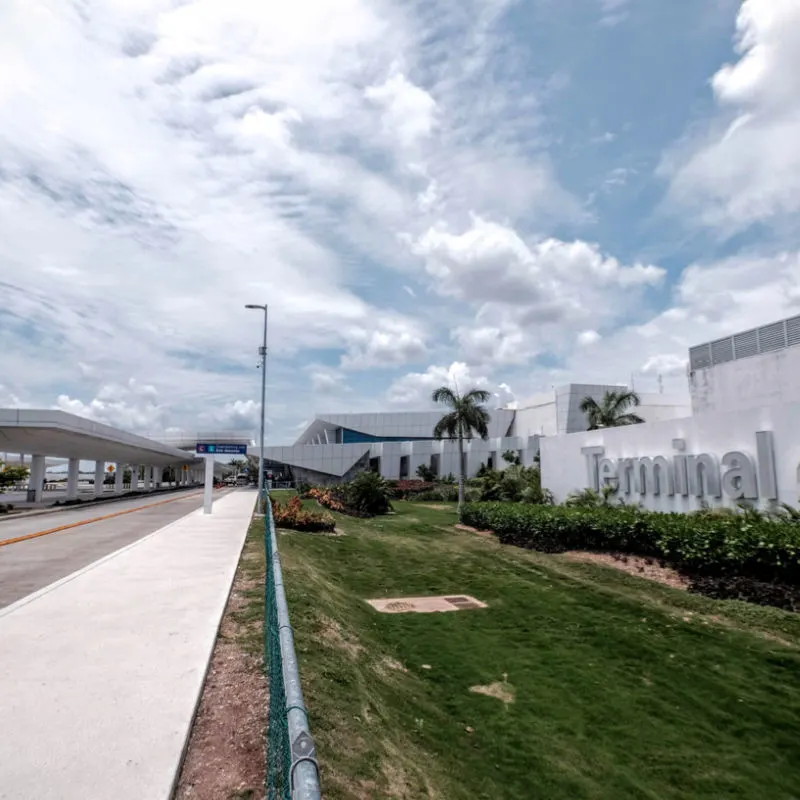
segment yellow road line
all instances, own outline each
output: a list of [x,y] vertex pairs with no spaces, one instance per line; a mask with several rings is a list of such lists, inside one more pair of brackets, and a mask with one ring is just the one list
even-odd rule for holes
[[36,538],[50,534],[109,519],[174,502],[202,494],[202,492],[196,492],[176,498],[172,498],[129,509],[60,526],[38,532],[0,541],[0,547]]

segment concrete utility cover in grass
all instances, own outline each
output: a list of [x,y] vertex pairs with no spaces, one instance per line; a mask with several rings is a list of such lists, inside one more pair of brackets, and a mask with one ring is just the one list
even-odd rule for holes
[[382,613],[420,613],[443,612],[487,608],[486,604],[470,596],[464,595],[450,595],[446,596],[413,597],[399,598],[386,598],[372,599],[367,601],[373,608]]

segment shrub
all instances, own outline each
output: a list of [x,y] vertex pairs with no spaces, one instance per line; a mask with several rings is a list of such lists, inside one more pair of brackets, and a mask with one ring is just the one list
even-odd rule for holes
[[552,492],[541,487],[541,474],[539,469],[534,467],[528,468],[517,465],[513,465],[501,472],[492,470],[486,471],[480,481],[480,500],[485,501],[521,502],[535,504],[553,504]]
[[400,499],[414,499],[423,493],[434,491],[438,488],[438,484],[434,481],[412,480],[400,480],[396,481],[387,481],[387,484],[393,498]]
[[635,509],[592,510],[518,503],[489,502],[468,504],[462,509],[461,522],[476,528],[494,531],[501,542],[552,553],[575,549],[618,550],[646,555],[658,555],[654,532],[647,525],[645,516]]
[[341,496],[341,492],[340,487],[335,487],[321,488],[315,487],[308,490],[308,497],[316,499],[319,504],[334,511],[342,513],[346,512],[345,504]]
[[733,515],[707,516],[657,513],[626,506],[588,508],[559,506],[542,506],[508,503],[478,503],[466,505],[462,510],[461,521],[476,528],[493,530],[502,542],[547,552],[561,552],[573,549],[610,550],[649,556],[663,557],[688,574],[697,576],[746,577],[767,583],[779,582],[800,586],[800,524],[794,521]]
[[[427,501],[436,502],[457,502],[458,498],[458,487],[447,484],[443,484],[434,488],[425,490],[416,494],[409,498],[421,502]],[[468,502],[474,502],[478,500],[480,496],[480,490],[468,487],[465,491],[465,497]]]
[[416,471],[417,476],[423,481],[429,483],[435,482],[436,478],[436,473],[428,465],[424,464],[420,464]]
[[695,576],[690,583],[690,590],[697,593],[717,599],[734,599],[768,606],[772,606],[795,612],[800,611],[800,587],[784,583],[766,582],[747,577]]
[[391,490],[389,483],[376,472],[362,472],[345,487],[346,507],[371,515],[384,514],[392,509],[390,500]]
[[273,518],[276,526],[306,532],[331,531],[335,530],[335,520],[330,514],[315,512],[304,509],[299,496],[295,496],[282,506],[277,499],[271,498]]
[[390,498],[392,491],[390,484],[377,473],[369,472],[362,472],[351,483],[323,488],[313,488],[309,490],[308,496],[314,498],[324,507],[336,512],[358,517],[369,517],[386,513],[391,510]]
[[[604,486],[599,492],[590,488],[585,489],[571,493],[565,500],[564,505],[568,507],[579,508],[589,508],[606,507],[614,505],[614,499],[617,492],[617,487],[609,486]],[[622,506],[623,500],[619,497],[617,504]]]

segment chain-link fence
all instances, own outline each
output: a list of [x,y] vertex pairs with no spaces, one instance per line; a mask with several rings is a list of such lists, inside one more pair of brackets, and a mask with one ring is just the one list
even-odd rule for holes
[[266,787],[268,800],[320,800],[321,796],[315,746],[309,730],[307,714],[304,703],[292,631],[290,623],[271,505],[267,497],[265,512],[265,547],[267,559],[265,631],[265,666],[268,671],[269,693],[269,712],[267,746],[267,766]]

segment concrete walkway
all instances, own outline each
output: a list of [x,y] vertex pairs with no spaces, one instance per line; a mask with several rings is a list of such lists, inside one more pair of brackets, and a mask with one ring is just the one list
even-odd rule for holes
[[235,491],[216,501],[211,517],[196,511],[0,611],[0,798],[7,800],[167,800],[171,793],[207,667],[256,498],[255,491]]

